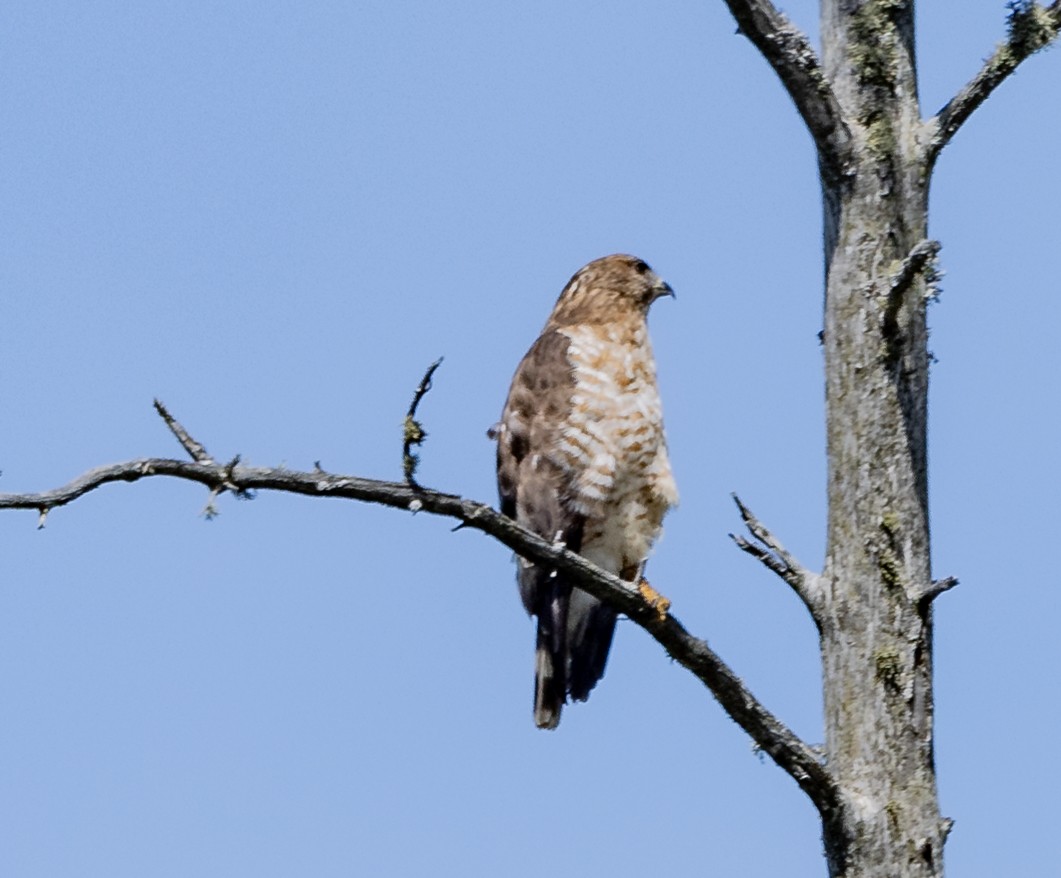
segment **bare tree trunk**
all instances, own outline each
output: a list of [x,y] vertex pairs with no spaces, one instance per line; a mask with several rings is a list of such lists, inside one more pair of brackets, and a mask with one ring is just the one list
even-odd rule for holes
[[907,0],[825,0],[822,5],[823,68],[850,125],[853,144],[842,174],[823,174],[826,274],[824,337],[828,457],[828,537],[820,620],[828,765],[844,794],[845,818],[824,827],[830,874],[846,878],[942,876],[942,849],[946,831],[939,812],[933,759],[930,571],[926,444],[928,366],[925,273],[903,266],[927,232],[928,174],[917,95],[912,3]]

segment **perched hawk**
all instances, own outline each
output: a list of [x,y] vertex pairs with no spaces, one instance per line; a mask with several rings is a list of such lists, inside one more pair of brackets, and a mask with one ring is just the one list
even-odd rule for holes
[[[502,512],[545,538],[558,541],[627,581],[637,581],[666,511],[678,502],[668,458],[655,367],[646,324],[647,311],[654,300],[674,293],[643,261],[628,255],[612,255],[587,264],[566,284],[543,331],[517,368],[496,434],[498,487]],[[523,605],[537,620],[534,719],[539,728],[556,728],[567,696],[583,702],[603,674],[616,622],[616,611],[573,586],[563,575],[519,558],[517,577]]]

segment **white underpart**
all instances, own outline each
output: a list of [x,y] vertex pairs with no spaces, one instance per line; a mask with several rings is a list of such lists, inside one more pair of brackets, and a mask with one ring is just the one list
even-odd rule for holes
[[587,520],[580,553],[601,567],[615,574],[644,560],[660,532],[663,515],[678,499],[667,455],[660,402],[646,326],[642,325],[631,337],[629,327],[575,326],[561,329],[570,341],[568,355],[574,370],[575,384],[567,426],[556,448],[557,463],[572,475],[575,488],[570,502]]

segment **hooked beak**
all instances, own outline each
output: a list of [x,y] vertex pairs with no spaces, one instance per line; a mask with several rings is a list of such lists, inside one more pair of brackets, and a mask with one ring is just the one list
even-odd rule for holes
[[661,281],[653,287],[655,293],[653,300],[663,297],[671,297],[672,299],[676,299],[676,295],[672,287],[668,283]]

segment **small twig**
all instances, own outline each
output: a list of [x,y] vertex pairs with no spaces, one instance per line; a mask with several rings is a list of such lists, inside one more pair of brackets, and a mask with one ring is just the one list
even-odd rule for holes
[[740,549],[758,560],[778,576],[786,580],[791,571],[779,558],[770,551],[750,541],[742,535],[731,533],[727,534]]
[[227,491],[240,500],[254,499],[254,492],[242,486],[237,483],[236,471],[242,457],[238,454],[223,468],[224,476],[222,482],[212,488],[208,501],[202,512],[203,516],[208,520],[214,520],[220,513],[214,501],[223,493]]
[[235,494],[242,493],[242,489],[237,486],[234,481],[235,477],[234,473],[241,460],[241,455],[237,454],[233,458],[225,467],[225,479],[224,488],[231,491]]
[[170,413],[161,401],[156,398],[153,403],[156,410],[184,449],[194,461],[201,463],[212,463],[213,460],[203,445],[194,439],[187,431]]
[[415,392],[411,403],[403,422],[403,449],[402,453],[403,471],[405,482],[411,486],[416,486],[415,474],[419,461],[419,456],[412,451],[413,446],[420,446],[428,435],[421,424],[415,417],[416,412],[421,400],[432,388],[432,376],[445,358],[441,357],[427,368]]
[[215,503],[216,500],[223,491],[223,487],[219,486],[211,489],[207,502],[202,510],[201,515],[208,521],[214,520],[220,513]]
[[954,819],[948,817],[942,819],[940,825],[941,842],[945,843],[947,839],[954,827],[955,823]]
[[1000,84],[1028,57],[1049,45],[1061,31],[1061,0],[1057,0],[1045,7],[1033,2],[1020,1],[1009,3],[1008,36],[985,62],[979,72],[927,123],[930,127],[930,137],[927,149],[927,160],[930,167],[944,147],[948,144],[962,125]]
[[919,276],[924,275],[926,283],[930,285],[939,278],[935,265],[941,246],[939,240],[923,239],[912,248],[890,280],[888,287],[887,299],[882,318],[882,327],[886,335],[893,335],[897,327],[897,318],[905,295]]
[[739,510],[742,520],[757,543],[752,542],[740,535],[729,535],[739,548],[758,560],[787,583],[803,601],[819,629],[821,621],[822,589],[820,576],[807,570],[753,514],[735,493],[731,495]]
[[959,585],[959,580],[955,577],[949,576],[942,579],[932,581],[926,586],[922,588],[916,596],[920,602],[930,602],[943,593]]

